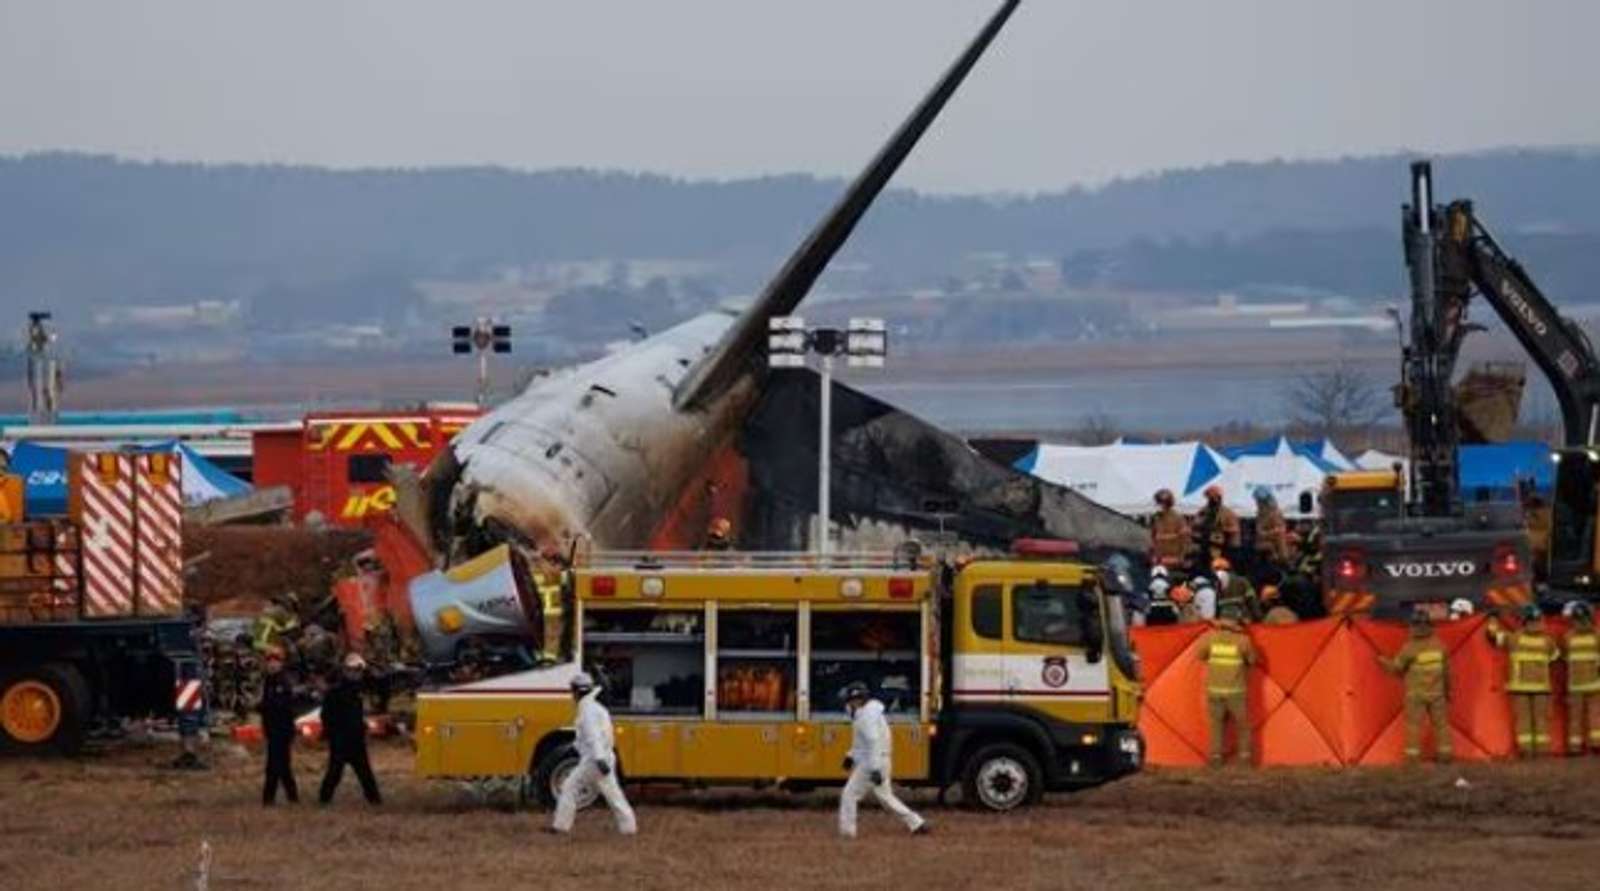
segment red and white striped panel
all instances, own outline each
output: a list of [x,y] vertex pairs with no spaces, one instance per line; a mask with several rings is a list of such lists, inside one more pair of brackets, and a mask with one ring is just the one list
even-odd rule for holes
[[[138,584],[137,612],[142,615],[175,615],[182,610],[182,471],[181,454],[140,454],[135,461],[137,566]],[[158,472],[164,463],[164,472]]]
[[200,711],[204,703],[203,692],[203,682],[197,678],[178,678],[175,683],[175,709],[180,712]]
[[56,543],[56,550],[54,558],[54,578],[52,584],[52,615],[70,615],[75,613],[74,605],[77,591],[77,545],[75,540],[66,540],[66,536],[74,534],[64,531]]
[[[135,605],[136,565],[134,456],[123,454],[84,454],[81,459],[78,483],[82,506],[81,523],[83,586],[83,614],[91,619],[133,615]],[[112,472],[101,472],[104,461]]]

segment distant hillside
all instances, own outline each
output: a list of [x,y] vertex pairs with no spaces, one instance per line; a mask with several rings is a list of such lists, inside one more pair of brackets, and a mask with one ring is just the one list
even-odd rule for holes
[[[289,294],[335,295],[297,303],[294,311],[338,313],[338,304],[413,300],[403,283],[414,278],[473,278],[500,266],[542,260],[636,257],[710,259],[733,271],[729,288],[748,288],[792,245],[844,184],[797,175],[725,182],[689,182],[654,176],[572,170],[526,173],[489,168],[337,172],[303,167],[136,163],[95,156],[51,154],[0,159],[0,303],[52,305],[67,314],[91,305],[202,298],[249,299],[256,317]],[[927,196],[901,190],[888,195],[871,214],[847,254],[884,270],[884,281],[899,285],[937,280],[964,253],[993,251],[1063,260],[1068,281],[1180,290],[1289,284],[1363,295],[1394,289],[1400,280],[1397,217],[1406,189],[1406,157],[1379,157],[1321,162],[1236,163],[1117,181],[1102,188],[1019,198]],[[1555,293],[1593,293],[1600,270],[1600,154],[1584,151],[1508,151],[1442,159],[1436,168],[1442,197],[1471,196],[1505,237]]]

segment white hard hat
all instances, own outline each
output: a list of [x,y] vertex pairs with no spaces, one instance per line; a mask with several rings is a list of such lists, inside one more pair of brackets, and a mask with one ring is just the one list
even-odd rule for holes
[[1152,571],[1152,578],[1169,579],[1169,572],[1166,566],[1162,565],[1156,565]]
[[363,670],[367,667],[367,663],[359,653],[351,652],[345,657],[343,665],[346,669],[357,670]]
[[1449,612],[1452,616],[1459,617],[1469,616],[1475,614],[1475,609],[1471,601],[1465,598],[1457,598],[1450,603],[1449,608]]
[[581,671],[574,675],[570,682],[570,687],[575,690],[586,690],[593,689],[595,685],[594,679],[587,673]]

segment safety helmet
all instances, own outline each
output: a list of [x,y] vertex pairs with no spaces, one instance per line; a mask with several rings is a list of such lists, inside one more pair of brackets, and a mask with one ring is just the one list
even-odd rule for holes
[[1260,486],[1254,489],[1253,494],[1254,500],[1260,503],[1269,503],[1273,501],[1274,497],[1270,489],[1265,486]]
[[1212,561],[1211,567],[1213,571],[1227,571],[1231,570],[1231,563],[1227,558],[1219,556]]
[[1567,604],[1564,611],[1569,618],[1578,621],[1592,621],[1593,617],[1593,612],[1592,608],[1588,603],[1581,601],[1572,601]]
[[1152,570],[1151,575],[1152,579],[1170,579],[1170,574],[1168,568],[1163,565],[1157,565]]
[[846,703],[856,700],[864,700],[870,698],[870,688],[864,681],[853,681],[841,688],[838,694],[838,698],[841,703]]
[[1465,598],[1457,598],[1449,604],[1449,613],[1452,618],[1461,618],[1475,614],[1475,609],[1471,601]]
[[1260,596],[1263,601],[1272,601],[1278,599],[1280,595],[1280,590],[1278,585],[1264,585],[1260,592]]
[[1211,500],[1221,500],[1223,496],[1223,490],[1218,484],[1211,484],[1206,487],[1203,493],[1206,499]]
[[1211,579],[1201,576],[1193,580],[1192,585],[1193,590],[1197,591],[1201,589],[1214,589],[1214,585]]
[[344,669],[357,671],[366,669],[367,664],[364,658],[358,652],[352,652],[347,654],[343,662]]
[[570,688],[575,692],[587,692],[595,688],[595,682],[592,676],[585,672],[580,671],[573,676],[569,683]]
[[1523,606],[1520,611],[1521,617],[1524,621],[1530,622],[1542,619],[1542,611],[1537,604],[1530,603]]
[[1170,489],[1162,488],[1155,492],[1154,497],[1155,503],[1164,507],[1171,507],[1175,502],[1175,498],[1174,494]]
[[1170,598],[1173,602],[1181,605],[1189,603],[1193,600],[1193,591],[1186,585],[1181,584],[1172,588],[1170,594]]
[[724,517],[717,517],[711,523],[709,527],[709,533],[712,537],[719,538],[726,538],[732,533],[732,526],[731,521]]

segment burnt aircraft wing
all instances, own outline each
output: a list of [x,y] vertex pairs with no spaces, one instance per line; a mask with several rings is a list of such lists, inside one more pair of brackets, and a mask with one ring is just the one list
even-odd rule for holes
[[[1148,544],[1148,532],[1134,520],[1101,506],[1067,488],[1053,485],[983,457],[962,439],[877,399],[836,382],[833,389],[832,520],[839,525],[843,550],[880,550],[911,537],[927,538],[940,530],[970,546],[1004,549],[1018,537],[1072,538],[1093,556],[1118,551],[1142,555]],[[816,511],[818,380],[814,371],[796,370],[775,373],[741,434],[738,447],[747,469],[739,539],[741,548],[760,550],[797,550],[806,547],[809,526]]]
[[792,313],[851,234],[854,228],[1015,11],[1021,0],[1006,0],[933,88],[792,255],[751,306],[746,309],[705,357],[701,358],[674,391],[674,408],[694,407],[726,388],[745,371],[759,372],[758,362],[771,318]]

